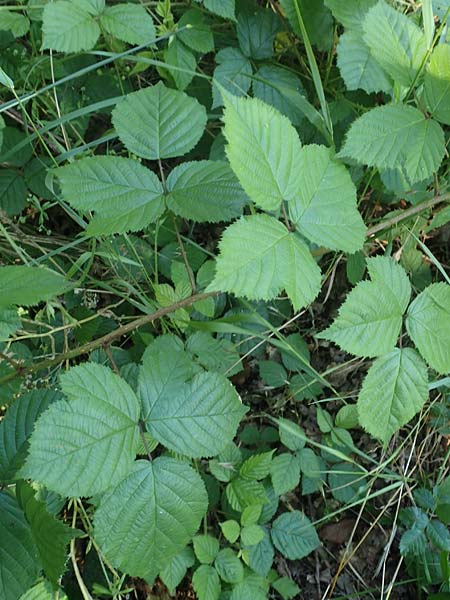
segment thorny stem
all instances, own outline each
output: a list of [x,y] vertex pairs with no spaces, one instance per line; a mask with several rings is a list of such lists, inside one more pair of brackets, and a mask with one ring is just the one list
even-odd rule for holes
[[[0,386],[20,376],[22,377],[58,365],[62,362],[67,361],[92,351],[100,347],[106,348],[114,341],[138,328],[155,321],[181,308],[190,306],[201,300],[217,295],[219,292],[195,294],[168,307],[161,308],[153,313],[142,316],[97,339],[47,360],[25,367],[19,364],[12,373],[0,378]],[[368,238],[413,216],[444,202],[450,202],[450,192],[440,196],[436,196],[381,222],[367,230],[366,234]]]
[[115,340],[133,331],[138,328],[153,322],[181,308],[190,306],[201,300],[217,295],[220,292],[210,292],[197,294],[181,300],[168,307],[161,308],[153,313],[142,316],[97,339],[91,341],[83,345],[61,354],[52,359],[45,360],[27,367],[20,366],[16,371],[5,376],[0,379],[0,386],[14,379],[19,376],[23,377],[29,374],[37,372],[58,365],[63,362],[91,352],[100,347],[104,347],[109,345]]
[[113,370],[116,374],[119,374],[119,370],[116,363],[115,362],[111,352],[109,344],[103,344],[103,349],[110,363]]
[[450,193],[447,193],[440,196],[436,196],[415,206],[405,210],[389,219],[384,220],[367,230],[366,235],[369,238],[375,234],[386,229],[423,211],[433,207],[442,202],[450,202]]
[[9,363],[12,367],[18,371],[21,367],[20,363],[19,363],[10,357],[6,354],[2,352],[0,352],[0,359],[4,360]]

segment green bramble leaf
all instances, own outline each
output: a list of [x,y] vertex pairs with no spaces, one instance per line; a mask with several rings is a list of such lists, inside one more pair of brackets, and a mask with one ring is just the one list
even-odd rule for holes
[[[28,590],[25,594],[20,597],[20,600],[54,600],[55,596],[55,592],[51,584],[47,581],[42,581]],[[58,589],[58,600],[68,600],[66,594],[63,593],[62,590]]]
[[125,4],[117,4],[113,6],[108,6],[100,16],[100,23],[107,33],[129,44],[135,45],[150,44],[155,41],[156,33],[152,18],[142,5],[127,3]]
[[176,395],[182,392],[184,384],[196,374],[198,373],[198,369],[184,348],[183,342],[174,335],[163,335],[148,345],[144,353],[142,361],[143,365],[140,371],[138,386],[142,409],[142,419],[147,419],[155,404],[164,401],[168,401]]
[[246,459],[241,466],[240,471],[240,476],[245,479],[252,480],[263,480],[269,473],[272,460],[273,451],[263,453],[255,454]]
[[179,553],[195,534],[207,509],[208,497],[201,478],[187,463],[167,457],[159,457],[152,462],[137,461],[123,480],[116,479],[117,484],[101,497],[100,504],[94,515],[94,534],[103,552],[115,567],[133,576],[142,577],[151,583],[168,561]]
[[214,38],[210,27],[205,21],[204,14],[199,10],[194,8],[184,12],[178,23],[179,30],[177,36],[184,44],[196,52],[203,54],[210,52],[214,50]]
[[271,569],[275,553],[271,538],[266,528],[264,528],[264,537],[260,540],[258,544],[251,546],[248,550],[248,563],[251,569],[261,576],[266,577],[270,570]]
[[254,216],[244,217],[227,228],[222,237],[215,278],[207,289],[209,291],[218,290],[225,291],[256,300],[268,300],[275,297],[285,289],[296,311],[312,302],[319,292],[320,286],[320,271],[306,246],[296,234],[288,231],[284,225],[274,218],[267,215],[259,214]]
[[321,465],[320,460],[313,450],[309,448],[302,448],[297,455],[300,466],[302,474],[307,477],[313,479],[320,479],[321,475]]
[[244,526],[254,525],[257,524],[261,516],[262,510],[262,505],[254,505],[248,507],[243,510],[241,517],[241,525]]
[[286,419],[276,419],[279,427],[280,440],[284,446],[293,451],[304,449],[306,438],[306,433],[300,426],[293,422]]
[[448,125],[450,124],[450,46],[447,44],[439,44],[434,49],[427,66],[424,78],[424,98],[427,109],[438,121]]
[[183,389],[176,398],[172,398],[170,403],[166,401],[155,404],[146,421],[146,425],[149,432],[164,445],[173,450],[192,457],[205,457],[217,455],[234,436],[240,421],[247,410],[242,404],[235,390],[224,376],[211,372],[198,375],[188,384]]
[[79,7],[88,12],[94,16],[98,16],[105,10],[106,0],[76,0]]
[[293,581],[287,577],[283,577],[278,579],[272,583],[272,587],[279,593],[284,600],[288,600],[296,598],[301,591],[297,584]]
[[216,338],[206,332],[198,331],[189,337],[186,346],[187,349],[205,369],[225,374],[229,377],[237,373],[242,370],[242,364],[239,353],[231,340],[222,337]]
[[238,395],[229,381],[222,374],[211,372],[200,373],[191,379],[194,369],[188,356],[181,352],[180,361],[181,370],[175,375],[176,371],[173,359],[164,352],[158,352],[158,347],[153,346],[145,353],[139,379],[140,396],[143,402],[143,419],[150,434],[161,443],[172,450],[191,457],[205,457],[214,456],[222,451],[234,436],[240,420],[247,410],[242,404]]
[[262,65],[255,74],[252,83],[254,97],[263,101],[264,103],[272,106],[289,119],[294,125],[298,125],[302,122],[304,115],[300,107],[305,100],[305,93],[300,79],[293,73],[287,69],[272,65]]
[[20,172],[10,169],[3,169],[0,173],[0,209],[5,212],[8,216],[14,216],[20,214],[25,207],[27,202],[28,192],[23,178]]
[[325,5],[324,0],[280,0],[280,3],[295,33],[301,38],[301,32],[298,19],[296,4],[297,4],[303,20],[310,42],[320,50],[327,50],[332,46],[333,32],[333,20],[331,12]]
[[137,161],[125,158],[109,156],[87,157],[56,170],[60,183],[64,199],[75,208],[81,211],[88,211],[92,210],[96,213],[87,230],[92,235],[102,235],[143,229],[148,224],[157,220],[164,210],[163,187],[156,175]]
[[169,89],[160,82],[154,86],[145,88],[127,95],[115,108],[112,113],[113,124],[121,140],[129,151],[147,159],[154,160],[182,156],[191,150],[198,142],[203,133],[207,118],[205,108],[195,99],[188,96],[183,92],[176,90]]
[[[108,368],[94,363],[87,363],[73,368],[61,376],[61,386],[66,398],[53,403],[39,418],[30,440],[29,455],[20,475],[41,482],[50,489],[64,496],[92,496],[105,490],[128,473],[133,464],[139,440],[138,424],[139,414],[139,403],[133,391],[126,382]],[[92,436],[92,423],[95,423],[95,437]],[[108,421],[103,417],[109,415]]]
[[402,324],[402,317],[408,305],[411,293],[411,285],[404,269],[392,259],[385,257],[375,257],[367,260],[367,266],[371,281],[360,282],[348,295],[344,303],[340,308],[338,316],[329,328],[317,335],[318,339],[326,339],[337,343],[342,349],[357,356],[368,357],[376,357],[387,353],[393,349],[399,336]]
[[436,519],[432,519],[427,525],[426,530],[427,535],[435,547],[442,551],[446,553],[450,553],[450,533],[448,528],[443,523]]
[[356,206],[356,189],[349,174],[344,166],[334,159],[330,150],[323,146],[310,145],[300,149],[296,166],[303,175],[302,184],[297,195],[289,200],[289,214],[298,231],[313,242],[334,249],[339,249],[349,252],[354,252],[362,248],[365,238],[365,226]]
[[275,493],[280,496],[294,489],[299,485],[300,479],[300,463],[297,457],[289,453],[283,453],[275,457],[274,456],[270,469],[271,479]]
[[212,87],[213,97],[212,109],[223,105],[223,99],[219,87],[222,87],[235,96],[244,96],[251,86],[252,65],[248,58],[237,48],[228,47],[221,50],[216,54],[215,59],[217,66],[214,71],[213,88]]
[[81,532],[68,526],[48,512],[45,504],[35,498],[35,490],[27,483],[21,480],[16,487],[16,494],[20,505],[30,526],[32,534],[45,575],[54,586],[56,586],[65,569],[67,558],[67,546],[72,538],[77,537]]
[[12,266],[2,266],[0,269],[0,285],[2,292],[0,296],[0,307],[14,304],[24,306],[33,306],[43,301],[47,301],[69,290],[71,286],[64,276],[44,267]]
[[269,9],[261,10],[244,10],[240,12],[237,21],[237,36],[240,47],[245,56],[258,60],[264,60],[272,57],[274,53],[273,46],[276,34],[282,29],[282,24],[276,13]]
[[214,567],[204,564],[197,568],[192,577],[192,584],[198,600],[218,600],[221,590],[221,585],[219,575]]
[[429,286],[420,294],[414,300],[409,307],[406,320],[406,325],[409,335],[424,358],[431,367],[439,373],[446,374],[450,372],[450,285],[443,283],[437,283]]
[[364,477],[364,471],[356,465],[346,462],[332,464],[328,474],[328,483],[331,493],[335,499],[342,503],[350,503],[360,498],[366,491],[366,481]]
[[228,143],[226,150],[231,167],[236,174],[243,188],[256,205],[269,212],[279,208],[283,200],[289,201],[295,199],[301,187],[301,169],[297,159],[302,147],[297,133],[288,119],[276,110],[257,99],[239,98],[228,93],[225,98],[224,133]]
[[226,19],[235,20],[235,0],[202,0],[205,7],[210,11]]
[[227,485],[226,490],[227,499],[234,510],[242,512],[247,507],[260,504],[264,504],[268,502],[268,497],[263,484],[255,480],[238,477],[234,479]]
[[228,221],[241,215],[244,207],[248,203],[248,198],[230,167],[225,161],[198,161],[196,162],[185,162],[178,166],[172,171],[167,179],[167,205],[170,210],[184,218],[199,222],[211,222]]
[[62,52],[79,52],[83,50],[91,50],[95,45],[100,35],[100,28],[93,16],[85,7],[72,0],[56,0],[58,1],[46,4],[43,14],[43,23],[42,27],[43,37],[43,49],[50,49]]
[[343,146],[338,156],[354,160],[358,163],[382,169],[404,169],[411,183],[422,181],[432,175],[440,166],[444,153],[444,137],[440,125],[431,119],[427,119],[419,110],[411,106],[399,104],[392,104],[373,108],[353,122],[348,132]]
[[412,529],[408,530],[402,534],[399,545],[401,555],[403,556],[410,555],[415,556],[423,554],[425,550],[426,546],[426,537],[423,530],[417,527],[413,527]]
[[267,600],[268,588],[267,582],[263,578],[252,575],[247,577],[236,585],[234,585],[229,600],[241,600],[249,598],[253,600]]
[[394,80],[407,87],[413,83],[426,56],[427,46],[425,35],[417,25],[413,22],[411,18],[399,12],[382,0],[380,1],[368,11],[363,22],[363,39],[368,46],[372,55],[388,76]]
[[198,535],[193,538],[193,546],[195,554],[198,560],[203,564],[211,564],[215,559],[219,551],[219,541],[215,538],[209,535]]
[[244,526],[241,531],[241,540],[242,544],[246,547],[250,547],[258,544],[264,537],[264,529],[260,526],[256,524],[251,524],[253,525]]
[[341,0],[324,0],[325,5],[330,9],[335,19],[341,23],[346,28],[358,30],[360,27],[369,9],[377,3],[377,0],[346,0],[346,2],[342,2]]
[[274,361],[259,361],[259,370],[260,376],[266,385],[277,388],[278,387],[283,387],[287,384],[288,380],[288,376],[286,371],[283,366],[279,363]]
[[427,367],[416,351],[410,348],[400,349],[396,348],[391,353],[381,356],[374,361],[365,378],[358,399],[358,408],[359,422],[368,433],[387,444],[393,434],[414,417],[421,409],[428,398],[428,384]]
[[21,322],[19,318],[18,313],[16,308],[4,307],[6,308],[0,308],[0,342],[5,341],[20,328]]
[[214,565],[221,579],[227,583],[236,584],[243,580],[244,576],[244,569],[241,561],[231,548],[223,548],[217,555]]
[[195,56],[191,50],[177,38],[173,38],[170,42],[164,56],[166,63],[176,68],[169,69],[170,74],[176,85],[177,89],[183,91],[191,82],[195,74],[197,66],[197,61]]
[[32,586],[36,579],[41,568],[38,558],[38,551],[33,540],[30,528],[23,513],[14,497],[6,491],[0,491],[0,536],[3,542],[0,546],[0,586],[4,600],[16,600]]
[[239,537],[241,529],[239,523],[233,520],[228,520],[220,524],[220,527],[225,538],[231,543],[235,543]]
[[19,13],[6,10],[2,10],[0,13],[0,30],[5,31],[10,31],[15,38],[21,37],[25,35],[28,31],[30,26],[30,22],[27,17]]
[[33,431],[35,422],[40,415],[55,401],[61,397],[59,392],[47,389],[37,389],[26,392],[17,398],[8,410],[0,423],[0,481],[7,483],[13,481],[17,472],[24,465],[28,450],[28,440]]
[[391,93],[393,87],[393,83],[376,60],[367,44],[365,42],[359,30],[349,30],[340,36],[337,48],[337,64],[347,89],[351,91],[361,89],[368,93],[381,92]]
[[272,540],[276,548],[287,558],[291,560],[298,560],[307,556],[320,546],[320,541],[314,527],[309,519],[300,511],[296,510],[288,513],[284,513],[277,518],[273,523],[271,532]]
[[173,595],[177,587],[186,575],[187,569],[193,566],[195,562],[195,557],[191,548],[187,547],[166,562],[159,574],[160,578],[167,587],[171,595]]

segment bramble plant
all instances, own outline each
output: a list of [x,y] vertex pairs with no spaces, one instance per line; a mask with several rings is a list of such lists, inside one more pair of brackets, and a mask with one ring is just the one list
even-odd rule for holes
[[[380,0],[198,0],[190,1],[22,0],[0,4],[0,163],[0,485],[0,589],[3,600],[185,597],[209,600],[332,598],[353,552],[345,548],[323,590],[324,545],[337,534],[320,528],[351,520],[352,530],[334,543],[352,545],[360,523],[370,524],[354,552],[381,521],[391,532],[382,568],[370,564],[370,591],[358,571],[350,597],[373,592],[386,599],[401,582],[431,599],[450,597],[450,567],[448,429],[450,374],[450,317],[448,143],[450,120],[449,0],[399,2]],[[387,586],[388,552],[399,558]]]

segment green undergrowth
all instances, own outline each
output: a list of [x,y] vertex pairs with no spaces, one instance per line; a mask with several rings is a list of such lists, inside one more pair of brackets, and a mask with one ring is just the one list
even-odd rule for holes
[[380,0],[199,0],[187,1],[23,0],[0,3],[0,340],[0,593],[2,600],[195,598],[199,600],[255,600],[303,598],[450,598],[450,487],[448,442],[450,431],[450,207],[448,146],[450,119],[449,1],[400,2]]

